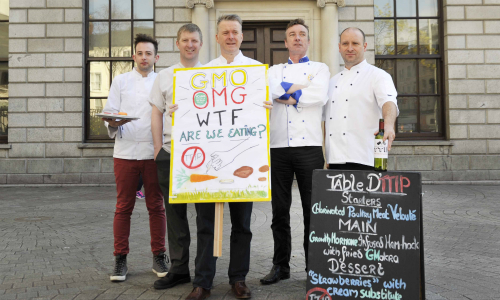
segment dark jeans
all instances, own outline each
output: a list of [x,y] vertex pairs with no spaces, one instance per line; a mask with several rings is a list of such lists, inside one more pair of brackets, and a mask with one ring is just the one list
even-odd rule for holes
[[[169,272],[176,274],[190,274],[188,269],[190,236],[186,212],[186,204],[168,204],[170,161],[170,156],[165,150],[161,149],[156,159],[159,182],[164,195],[167,218],[167,226],[169,249],[172,265]],[[229,203],[231,221],[232,225],[230,241],[230,263],[228,273],[230,283],[244,280],[249,270],[250,256],[250,245],[252,237],[250,226],[253,202]],[[216,259],[213,255],[215,203],[195,203],[197,215],[197,253],[195,261],[195,277],[193,286],[211,289],[216,270]]]
[[142,175],[140,175],[138,184],[136,190],[137,191],[141,191],[142,188],[144,184],[143,182]]
[[169,251],[171,261],[171,265],[169,272],[176,274],[189,274],[189,248],[191,240],[190,235],[189,225],[187,217],[187,204],[169,204],[169,197],[170,163],[170,154],[163,149],[161,149],[156,158],[156,162],[158,175],[159,184],[163,194],[165,205],[167,228]]
[[273,232],[274,244],[274,251],[273,264],[281,266],[283,271],[289,271],[290,268],[289,263],[291,255],[290,209],[292,201],[292,195],[291,190],[295,173],[300,193],[303,211],[304,227],[304,241],[303,246],[305,251],[306,267],[307,269],[308,253],[308,241],[311,203],[312,175],[313,170],[318,169],[323,169],[324,161],[322,147],[318,146],[312,146],[308,147],[297,147],[275,148],[271,148],[271,172],[272,194],[272,211],[273,215],[271,228]]
[[[238,281],[244,281],[249,270],[250,258],[250,247],[252,236],[250,227],[253,202],[242,202],[240,203],[228,203],[230,211],[230,216],[232,225],[231,229],[230,244],[230,262],[228,271],[229,283],[232,284]],[[199,203],[197,209],[197,255],[195,261],[195,278],[192,286],[208,289],[212,288],[213,279],[215,275],[217,257],[213,257],[214,230],[215,203]]]

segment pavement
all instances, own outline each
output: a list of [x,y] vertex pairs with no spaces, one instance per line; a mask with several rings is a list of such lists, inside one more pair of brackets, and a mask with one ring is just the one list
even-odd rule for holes
[[[149,243],[148,214],[143,200],[138,200],[132,218],[132,228],[128,258],[129,274],[126,281],[121,283],[110,283],[109,276],[113,267],[113,235],[112,228],[116,191],[114,187],[11,187],[0,189],[0,299],[184,299],[192,289],[192,284],[186,284],[166,290],[156,290],[151,286],[158,277],[151,271],[152,259]],[[450,299],[500,299],[500,186],[450,185],[424,185],[423,209],[425,264],[426,298],[431,300]],[[303,227],[298,189],[294,187],[291,221],[293,244],[291,278],[270,286],[260,286],[259,279],[269,272],[272,262],[273,245],[270,227],[272,215],[270,203],[254,203],[252,227],[253,232],[251,266],[246,280],[253,293],[252,299],[305,299],[306,278],[302,236]],[[225,208],[223,252],[218,262],[211,299],[234,299],[227,278],[230,221],[227,204]],[[194,275],[194,256],[196,244],[195,216],[194,205],[188,205],[192,241],[191,246],[191,275]]]

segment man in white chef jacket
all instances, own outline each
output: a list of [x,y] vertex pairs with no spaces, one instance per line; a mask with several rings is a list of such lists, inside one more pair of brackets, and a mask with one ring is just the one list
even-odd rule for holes
[[[231,225],[230,250],[230,260],[228,274],[234,296],[238,299],[246,299],[251,297],[251,292],[245,283],[246,276],[249,270],[250,258],[250,247],[252,236],[250,226],[253,202],[231,202],[227,204],[230,210]],[[194,290],[187,296],[186,300],[196,300],[209,298],[215,274],[217,257],[213,256],[215,203],[197,203],[201,207],[197,211],[197,255],[195,261],[195,277],[193,282]],[[256,65],[261,63],[243,55],[240,50],[240,46],[243,40],[242,21],[238,14],[222,15],[217,22],[217,32],[216,39],[221,51],[221,56],[207,63],[204,67],[247,65]],[[264,108],[272,109],[272,102],[264,101]],[[169,106],[171,112],[178,108],[178,104]]]
[[162,194],[158,182],[156,165],[153,159],[154,151],[151,130],[151,107],[148,101],[150,92],[157,74],[153,70],[154,63],[158,60],[158,42],[150,36],[143,34],[138,34],[134,40],[135,50],[133,57],[136,67],[130,72],[119,75],[114,78],[110,89],[108,98],[103,112],[112,113],[124,112],[131,116],[140,118],[133,121],[126,120],[104,119],[110,137],[115,139],[114,154],[114,169],[117,192],[117,204],[113,223],[115,267],[113,273],[110,277],[110,281],[125,281],[128,269],[126,258],[129,251],[130,220],[136,199],[136,189],[140,176],[142,175],[146,197],[145,200],[149,215],[151,240],[151,246],[153,254],[153,271],[160,277],[164,277],[168,272],[165,244],[166,221]]
[[290,208],[292,201],[292,185],[295,174],[300,192],[304,219],[304,241],[303,246],[305,251],[306,267],[308,256],[308,242],[312,180],[312,172],[316,169],[323,169],[324,163],[322,148],[323,139],[321,126],[323,105],[327,102],[328,82],[331,76],[327,64],[312,61],[306,56],[310,40],[308,27],[301,18],[289,22],[286,31],[285,44],[289,52],[289,58],[288,63],[276,65],[270,68],[269,73],[271,89],[273,94],[274,106],[271,112],[271,144],[271,173],[273,218],[271,227],[273,232],[274,246],[273,266],[269,274],[260,280],[262,284],[271,284],[290,277],[291,238],[290,221]]
[[[191,240],[187,212],[187,204],[169,204],[170,163],[172,119],[168,111],[168,105],[172,105],[174,69],[199,67],[203,65],[198,61],[199,52],[203,44],[202,33],[200,29],[196,24],[189,23],[180,27],[177,34],[176,46],[179,50],[180,62],[159,72],[152,89],[149,101],[152,107],[151,126],[155,150],[155,159],[157,166],[159,183],[163,192],[167,221],[168,242],[171,264],[168,274],[154,283],[155,289],[164,289],[171,288],[179,284],[191,282],[189,267],[189,248]],[[200,205],[196,202],[195,207],[198,212]]]
[[367,45],[363,31],[358,28],[351,27],[344,30],[340,36],[339,51],[344,61],[346,67],[329,81],[329,101],[325,108],[325,141],[327,162],[330,169],[359,170],[373,170],[374,162],[374,136],[378,131],[379,119],[384,118],[384,143],[387,139],[389,151],[395,136],[395,120],[399,113],[397,105],[397,92],[391,77],[387,72],[368,63],[364,57]]

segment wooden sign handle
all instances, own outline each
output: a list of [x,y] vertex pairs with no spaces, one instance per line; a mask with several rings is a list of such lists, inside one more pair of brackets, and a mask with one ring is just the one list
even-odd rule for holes
[[221,257],[222,255],[222,251],[223,229],[223,220],[224,208],[224,204],[223,202],[221,203],[215,203],[215,212],[214,233],[214,247],[213,252],[214,257]]

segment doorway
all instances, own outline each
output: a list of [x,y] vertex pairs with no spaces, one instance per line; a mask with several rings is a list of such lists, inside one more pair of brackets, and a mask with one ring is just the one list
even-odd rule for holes
[[245,21],[243,24],[243,41],[240,48],[243,54],[244,55],[270,66],[287,62],[289,57],[287,49],[284,42],[286,27],[289,22],[257,22]]

